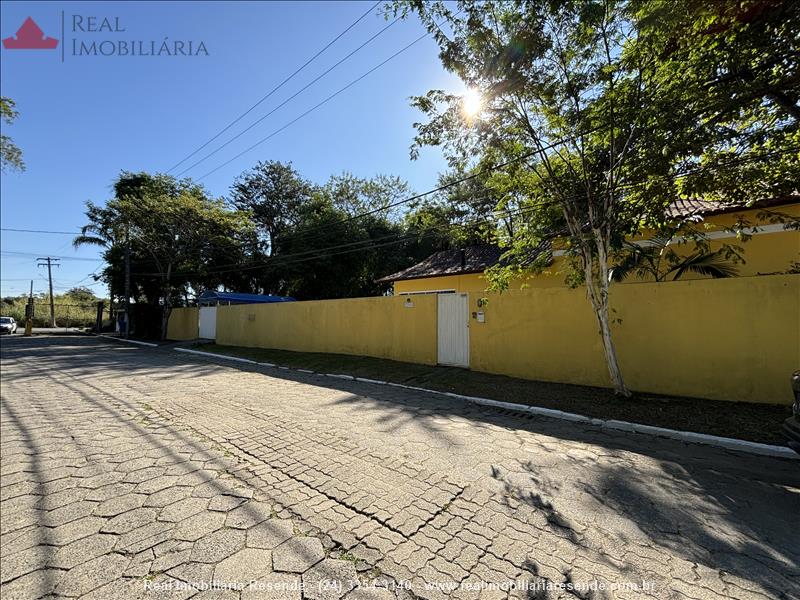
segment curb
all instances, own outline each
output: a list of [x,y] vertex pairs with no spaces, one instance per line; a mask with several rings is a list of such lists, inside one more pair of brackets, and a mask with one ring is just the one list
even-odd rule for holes
[[786,447],[712,435],[671,429],[617,420],[605,420],[563,411],[447,392],[343,374],[319,373],[305,369],[298,369],[231,356],[176,347],[176,351],[255,365],[263,367],[293,370],[307,374],[314,374],[327,377],[380,385],[384,385],[432,394],[447,396],[475,404],[551,418],[594,425],[604,429],[649,435],[681,441],[687,443],[694,443],[758,455],[795,460],[800,460],[800,455]]
[[140,345],[148,347],[159,347],[158,344],[122,338],[119,338],[107,335],[95,334],[96,337],[127,343]]
[[[228,356],[212,353],[183,348],[174,348],[175,351],[197,355],[206,356],[221,357],[228,360],[250,364],[254,364],[258,365],[267,366],[267,363],[258,363],[253,360],[237,357]],[[274,364],[269,366],[275,366]]]

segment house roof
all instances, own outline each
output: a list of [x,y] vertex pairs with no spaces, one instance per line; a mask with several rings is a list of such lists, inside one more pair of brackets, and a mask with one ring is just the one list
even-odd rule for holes
[[448,250],[436,252],[420,262],[406,269],[379,279],[381,283],[403,280],[439,276],[475,273],[483,272],[487,268],[495,264],[500,260],[503,250],[495,245],[468,246],[462,250]]
[[[434,253],[422,261],[403,270],[376,280],[380,283],[462,274],[480,273],[499,262],[504,250],[495,245],[468,246],[462,250],[447,250]],[[753,208],[764,208],[800,202],[800,195],[789,196],[760,201],[750,205],[725,203],[695,199],[680,200],[672,204],[667,211],[668,216],[677,219],[691,219]],[[551,251],[550,242],[546,240],[532,254],[531,261],[542,253]]]
[[240,304],[270,303],[281,302],[294,301],[294,298],[281,296],[231,292],[220,292],[212,290],[207,290],[200,295],[198,299],[198,303],[205,303],[219,301]]
[[675,219],[704,217],[750,209],[767,208],[800,202],[800,195],[793,194],[787,196],[772,198],[758,201],[749,205],[745,203],[728,203],[698,199],[681,199],[671,204],[667,210],[667,216]]
[[[423,278],[465,274],[480,273],[501,261],[505,249],[492,244],[467,247],[462,249],[440,251],[431,255],[424,260],[406,269],[376,280],[381,283]],[[550,240],[544,240],[538,247],[532,250],[527,262],[531,262],[545,254],[550,260],[552,249]]]

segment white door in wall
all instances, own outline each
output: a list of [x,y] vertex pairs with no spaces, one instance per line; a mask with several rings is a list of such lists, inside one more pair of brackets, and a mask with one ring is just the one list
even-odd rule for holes
[[438,294],[438,317],[437,321],[438,335],[438,364],[463,367],[469,367],[469,311],[468,294]]
[[201,306],[199,310],[199,337],[206,339],[216,339],[216,316],[217,306]]

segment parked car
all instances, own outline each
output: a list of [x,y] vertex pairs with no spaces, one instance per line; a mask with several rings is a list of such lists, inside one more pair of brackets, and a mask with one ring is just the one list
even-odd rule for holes
[[16,322],[13,318],[9,317],[0,317],[0,333],[7,333],[12,334],[16,332],[17,328]]
[[785,421],[783,428],[784,433],[788,439],[788,446],[800,454],[800,371],[795,371],[792,376],[792,385],[794,396],[794,402],[792,408],[792,416]]

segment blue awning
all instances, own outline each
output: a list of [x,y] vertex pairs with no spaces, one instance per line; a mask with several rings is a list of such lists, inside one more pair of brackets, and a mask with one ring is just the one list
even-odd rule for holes
[[268,303],[285,302],[294,301],[294,298],[281,296],[231,292],[221,292],[208,290],[202,293],[198,299],[198,304],[214,304],[219,303],[242,304]]

